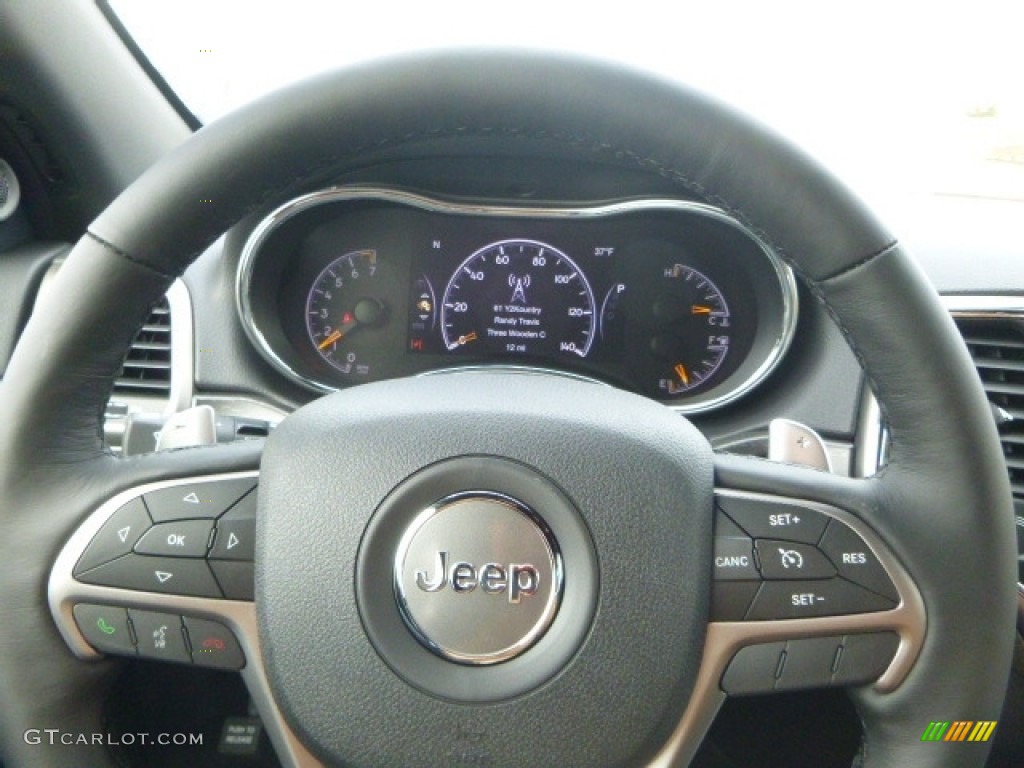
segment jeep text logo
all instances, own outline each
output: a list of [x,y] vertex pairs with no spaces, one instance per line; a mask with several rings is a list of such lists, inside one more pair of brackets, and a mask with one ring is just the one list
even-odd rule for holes
[[439,592],[449,585],[455,593],[470,593],[479,586],[482,592],[490,594],[499,594],[507,591],[509,603],[518,604],[524,596],[535,595],[540,585],[540,576],[536,567],[529,564],[510,564],[506,566],[491,562],[485,564],[478,569],[473,564],[466,562],[455,562],[448,566],[448,552],[438,550],[432,575],[423,570],[417,570],[415,574],[415,583],[420,590],[427,592]]

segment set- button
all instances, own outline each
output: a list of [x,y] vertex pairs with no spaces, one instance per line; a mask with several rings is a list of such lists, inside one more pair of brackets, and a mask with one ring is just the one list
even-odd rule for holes
[[257,498],[256,478],[230,478],[205,482],[194,481],[146,493],[125,503],[105,523],[90,543],[75,567],[74,578],[86,583],[143,591],[203,597],[253,600],[254,543]]
[[898,603],[898,592],[881,563],[859,535],[840,520],[794,503],[727,496],[717,496],[713,564],[712,619],[723,621],[805,618],[889,610]]

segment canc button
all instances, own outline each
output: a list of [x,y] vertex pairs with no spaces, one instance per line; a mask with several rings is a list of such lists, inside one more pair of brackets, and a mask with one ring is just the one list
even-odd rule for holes
[[759,574],[754,563],[752,552],[752,542],[750,538],[740,537],[714,536],[713,578],[717,580],[742,580],[759,579]]

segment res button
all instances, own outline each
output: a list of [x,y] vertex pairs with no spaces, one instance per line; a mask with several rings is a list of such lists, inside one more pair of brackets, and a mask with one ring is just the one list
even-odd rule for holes
[[871,550],[856,532],[838,520],[832,520],[820,542],[819,547],[834,563],[841,576],[895,601],[899,599],[898,592],[884,568]]

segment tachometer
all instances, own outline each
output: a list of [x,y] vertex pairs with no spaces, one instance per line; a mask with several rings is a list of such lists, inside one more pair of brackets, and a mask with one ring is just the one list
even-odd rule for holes
[[371,364],[362,341],[374,344],[371,340],[363,339],[369,330],[382,326],[387,318],[386,304],[375,296],[374,277],[377,271],[377,253],[372,248],[346,253],[334,260],[320,272],[308,294],[306,305],[306,316],[309,338],[318,354],[344,375],[369,376]]
[[442,340],[449,351],[472,350],[507,354],[540,355],[564,354],[586,357],[594,340],[596,321],[592,289],[584,274],[570,257],[551,245],[534,240],[512,239],[492,243],[478,250],[461,263],[448,282],[441,307]]

